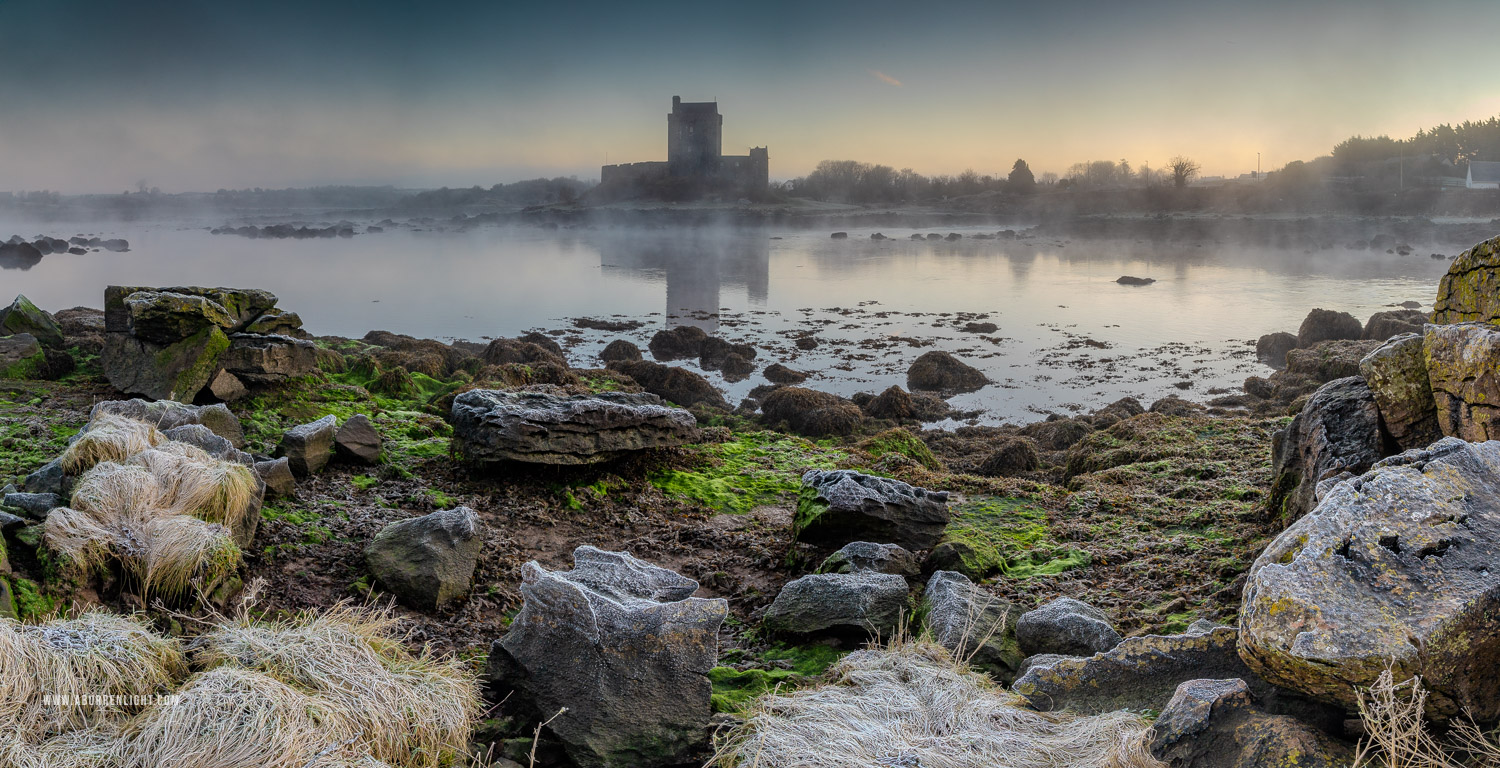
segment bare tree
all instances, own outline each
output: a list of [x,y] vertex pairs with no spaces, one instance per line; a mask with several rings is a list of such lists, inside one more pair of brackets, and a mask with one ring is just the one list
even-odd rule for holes
[[1171,175],[1175,187],[1180,188],[1186,187],[1198,174],[1201,167],[1197,162],[1182,156],[1175,156],[1169,161],[1166,171]]

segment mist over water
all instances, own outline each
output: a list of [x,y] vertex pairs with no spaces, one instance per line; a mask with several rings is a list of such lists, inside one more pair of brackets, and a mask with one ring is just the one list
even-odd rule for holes
[[[597,365],[596,353],[613,338],[629,338],[643,348],[655,330],[686,323],[760,348],[757,370],[777,361],[814,374],[807,386],[847,395],[902,384],[910,362],[929,349],[946,349],[987,373],[993,385],[949,400],[959,410],[979,410],[981,422],[1037,420],[1043,413],[1092,409],[1128,394],[1149,401],[1171,393],[1203,401],[1269,370],[1253,357],[1253,340],[1268,331],[1293,330],[1314,306],[1347,311],[1361,319],[1406,300],[1429,305],[1447,261],[1428,258],[1429,247],[1405,257],[1374,251],[1305,251],[1218,243],[1187,246],[1100,240],[974,240],[971,235],[994,229],[958,228],[964,240],[911,242],[912,230],[883,230],[893,240],[870,241],[871,230],[849,230],[849,240],[830,240],[826,231],[727,230],[617,231],[480,228],[462,232],[404,229],[337,239],[263,240],[213,235],[200,227],[126,223],[97,234],[130,239],[131,253],[53,254],[29,269],[0,269],[0,294],[24,293],[44,309],[100,305],[106,284],[242,286],[270,289],[317,334],[360,337],[373,328],[432,338],[481,340],[534,330],[559,330],[574,365]],[[642,328],[622,333],[579,330],[570,319],[613,316],[645,321]],[[734,403],[764,380],[759,374],[732,384],[709,372]],[[1115,283],[1122,274],[1156,278],[1154,285],[1135,287]],[[815,350],[798,350],[792,339],[810,333],[821,342]],[[969,322],[994,322],[994,333],[964,332]],[[30,234],[35,223],[0,227]]]

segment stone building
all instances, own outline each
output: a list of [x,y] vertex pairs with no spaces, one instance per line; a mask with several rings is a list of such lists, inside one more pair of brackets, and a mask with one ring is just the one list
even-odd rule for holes
[[723,117],[718,113],[717,102],[684,102],[674,95],[672,111],[668,115],[668,161],[606,165],[601,168],[601,186],[622,193],[644,194],[674,192],[680,195],[699,196],[716,192],[747,195],[766,191],[769,179],[768,149],[764,147],[751,148],[746,156],[727,156],[722,153],[722,133]]

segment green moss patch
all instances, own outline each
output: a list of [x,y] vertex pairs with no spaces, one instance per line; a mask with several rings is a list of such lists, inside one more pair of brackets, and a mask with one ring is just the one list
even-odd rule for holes
[[[809,683],[824,673],[843,653],[826,645],[790,646],[774,645],[752,660],[769,668],[754,667],[743,669],[727,666],[718,666],[709,671],[708,676],[712,685],[712,704],[714,712],[739,712],[758,697],[780,688],[795,687]],[[736,657],[743,658],[743,654],[736,654],[724,660]]]
[[1043,575],[1055,575],[1064,571],[1088,565],[1091,559],[1087,552],[1063,546],[1050,534],[1046,509],[1027,498],[993,497],[980,496],[965,501],[953,507],[953,517],[945,532],[943,542],[953,542],[961,555],[966,572],[973,574],[997,574],[1014,580]]
[[759,506],[783,502],[798,491],[802,473],[811,469],[831,469],[848,456],[845,452],[797,437],[769,431],[739,433],[731,441],[693,446],[702,458],[702,466],[691,470],[674,469],[653,474],[651,483],[668,495],[690,500],[720,512],[744,514]]
[[876,459],[889,454],[899,454],[915,461],[928,469],[937,470],[941,469],[940,462],[924,442],[904,428],[895,428],[878,434],[871,438],[860,443],[858,447]]

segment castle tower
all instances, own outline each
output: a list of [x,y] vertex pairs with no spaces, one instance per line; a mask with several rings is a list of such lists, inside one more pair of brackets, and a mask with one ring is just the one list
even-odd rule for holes
[[717,102],[684,103],[679,96],[673,96],[673,110],[668,116],[668,163],[670,176],[705,179],[713,177],[719,173],[722,155],[722,116],[717,112]]

